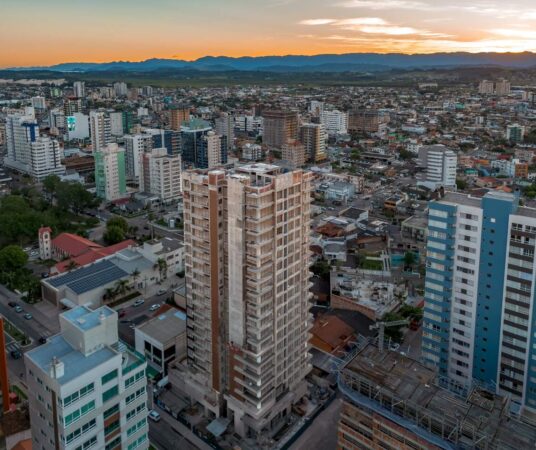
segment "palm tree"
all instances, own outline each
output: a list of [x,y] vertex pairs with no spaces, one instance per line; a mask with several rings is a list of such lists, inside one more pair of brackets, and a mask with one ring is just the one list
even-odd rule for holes
[[167,276],[167,267],[168,269],[167,263],[163,258],[159,258],[154,266],[154,268],[158,269],[160,275],[160,279],[165,279]]
[[77,262],[73,260],[70,260],[68,264],[66,266],[66,270],[69,272],[75,269],[79,266]]
[[111,288],[107,288],[105,291],[103,298],[107,300],[111,301],[115,298],[117,294],[115,289]]
[[134,287],[136,283],[136,282],[140,275],[140,271],[136,268],[135,268],[131,275],[130,275],[133,281]]
[[114,285],[116,294],[120,294],[123,298],[124,297],[126,293],[130,288],[126,279],[121,279],[116,282],[115,287]]

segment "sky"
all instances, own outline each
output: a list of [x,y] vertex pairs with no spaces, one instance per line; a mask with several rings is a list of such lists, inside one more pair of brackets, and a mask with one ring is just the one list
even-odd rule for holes
[[242,0],[0,0],[0,67],[40,66],[68,62],[101,62],[123,60],[138,61],[156,57],[192,60],[206,55],[245,56],[304,54],[378,52],[425,53],[463,51],[475,52],[486,51],[510,52],[536,51],[536,0]]

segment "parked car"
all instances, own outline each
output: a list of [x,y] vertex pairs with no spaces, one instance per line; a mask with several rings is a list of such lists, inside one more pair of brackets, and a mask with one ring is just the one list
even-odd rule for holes
[[157,295],[162,295],[166,293],[167,291],[167,289],[164,289],[162,288],[158,290]]
[[133,304],[133,306],[137,307],[142,305],[145,302],[144,299],[137,299]]
[[155,311],[159,309],[160,308],[160,304],[156,303],[158,304],[154,304],[148,309],[151,311]]
[[9,301],[11,302],[8,302],[8,305],[11,307],[16,307],[17,305],[17,303],[13,301]]
[[22,357],[22,353],[18,350],[12,350],[10,353],[11,357],[14,359],[20,359]]
[[17,306],[14,307],[14,309],[16,313],[20,313],[24,311],[23,310],[22,307],[21,307],[17,305]]
[[28,313],[24,314],[24,319],[29,320],[31,320],[33,318],[32,314]]
[[153,410],[151,410],[148,415],[149,418],[155,422],[159,422],[161,417],[160,418],[160,414],[157,411]]
[[43,336],[42,335],[39,339],[39,343],[41,344],[45,344],[47,341],[47,337]]
[[118,313],[118,315],[120,318],[125,316],[126,315],[126,311],[124,310],[120,310]]

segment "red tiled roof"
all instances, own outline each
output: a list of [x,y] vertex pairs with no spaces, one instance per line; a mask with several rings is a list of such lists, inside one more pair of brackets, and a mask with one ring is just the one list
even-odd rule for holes
[[90,249],[101,248],[103,247],[87,239],[77,235],[69,233],[62,233],[56,237],[52,241],[52,245],[72,257],[78,256],[88,251]]
[[134,240],[129,239],[107,247],[91,248],[84,253],[73,258],[59,262],[54,267],[54,272],[61,273],[66,272],[71,261],[75,262],[77,267],[80,267],[96,261],[106,256],[112,255],[126,248],[137,245]]

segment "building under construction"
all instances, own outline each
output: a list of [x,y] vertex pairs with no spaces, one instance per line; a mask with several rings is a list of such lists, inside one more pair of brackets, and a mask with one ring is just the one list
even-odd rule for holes
[[347,450],[354,449],[416,449],[420,450],[443,449],[476,449],[519,450],[536,448],[536,428],[534,418],[527,411],[521,416],[511,416],[509,399],[475,386],[464,395],[456,394],[442,386],[434,371],[415,360],[393,351],[381,351],[374,345],[370,343],[346,359],[339,368],[339,388],[346,397],[340,416],[338,435],[338,448]]

